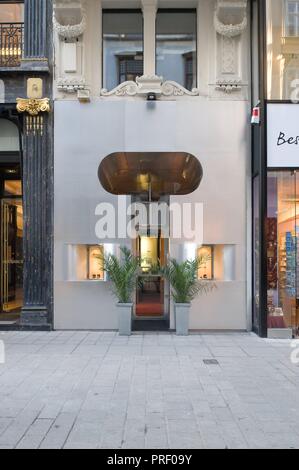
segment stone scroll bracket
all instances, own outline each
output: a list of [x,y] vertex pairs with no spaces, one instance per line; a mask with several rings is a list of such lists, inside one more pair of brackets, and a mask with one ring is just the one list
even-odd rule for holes
[[110,91],[102,89],[100,93],[100,97],[139,97],[144,99],[151,94],[155,95],[156,99],[170,99],[174,100],[180,97],[187,96],[192,97],[201,95],[196,87],[191,91],[190,91],[174,81],[167,80],[163,82],[163,78],[155,75],[151,76],[144,75],[140,77],[137,77],[136,81],[128,81],[119,85],[114,89]]
[[56,85],[58,93],[64,96],[69,95],[76,95],[80,101],[90,101],[90,93],[86,83],[84,67],[84,36],[87,26],[87,16],[84,0],[57,0],[54,5],[53,22],[54,31],[56,35],[56,47],[57,51],[56,58],[56,77],[57,75]]
[[212,98],[219,99],[225,99],[244,100],[248,99],[248,79],[246,76],[246,57],[242,52],[248,26],[248,4],[247,0],[217,0],[215,6],[214,18],[213,18],[216,37],[216,64],[215,68],[216,72],[215,82],[210,84],[210,94]]

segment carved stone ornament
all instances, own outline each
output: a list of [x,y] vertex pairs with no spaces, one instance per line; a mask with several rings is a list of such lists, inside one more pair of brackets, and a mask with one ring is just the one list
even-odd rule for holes
[[50,101],[48,98],[38,99],[29,99],[17,98],[17,111],[20,113],[27,113],[31,116],[37,116],[41,113],[49,113],[50,111]]
[[224,93],[230,94],[234,92],[239,92],[243,89],[242,88],[243,85],[241,80],[233,80],[227,79],[229,80],[217,80],[216,85],[216,90],[219,91],[226,92]]
[[56,14],[57,6],[54,10],[53,15],[53,23],[54,29],[61,38],[68,39],[74,39],[80,37],[85,32],[87,24],[87,17],[86,12],[84,6],[80,5],[78,5],[81,11],[82,18],[80,23],[72,25],[68,24],[66,25],[62,25],[57,19]]
[[246,29],[248,24],[247,15],[247,1],[230,1],[218,0],[215,11],[214,18],[214,26],[217,33],[223,36],[230,38],[236,37],[242,34]]
[[199,90],[195,88],[191,92],[179,84],[173,81],[167,81],[163,82],[163,77],[153,76],[144,76],[136,78],[136,82],[132,81],[127,81],[117,86],[117,87],[110,91],[106,89],[102,89],[100,94],[104,97],[112,97],[110,96],[123,97],[125,96],[130,97],[139,96],[144,97],[150,94],[154,94],[158,97],[164,96],[165,97],[192,96],[199,96]]
[[59,78],[57,81],[57,87],[58,91],[72,94],[73,93],[77,93],[78,91],[85,90],[86,88],[86,83],[84,78],[76,78],[72,77],[74,78]]

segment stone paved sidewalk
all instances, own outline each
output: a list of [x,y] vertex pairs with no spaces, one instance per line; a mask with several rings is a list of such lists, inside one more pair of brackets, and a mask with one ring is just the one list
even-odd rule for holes
[[[299,366],[292,365],[290,358],[292,350],[290,341],[261,340],[252,334],[204,334],[181,338],[168,334],[137,334],[129,338],[122,338],[112,332],[58,332],[48,333],[9,332],[0,334],[0,340],[4,341],[6,349],[6,363],[0,366],[0,448],[41,449],[103,448],[107,449],[172,448],[299,448]],[[215,359],[219,364],[205,363]]]

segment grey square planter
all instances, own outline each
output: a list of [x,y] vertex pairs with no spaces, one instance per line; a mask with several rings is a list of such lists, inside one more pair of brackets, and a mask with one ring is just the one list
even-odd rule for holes
[[189,304],[175,304],[175,310],[176,330],[176,334],[179,336],[188,336],[189,332],[189,325],[190,311],[191,305]]
[[122,304],[120,303],[117,305],[118,309],[119,331],[119,335],[122,336],[131,336],[132,328],[132,313],[133,305],[132,303],[128,304]]

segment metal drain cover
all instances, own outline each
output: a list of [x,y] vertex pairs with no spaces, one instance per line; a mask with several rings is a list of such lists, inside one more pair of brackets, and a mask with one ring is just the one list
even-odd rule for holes
[[219,362],[215,359],[206,359],[202,361],[205,363],[203,364],[208,365],[219,365]]

